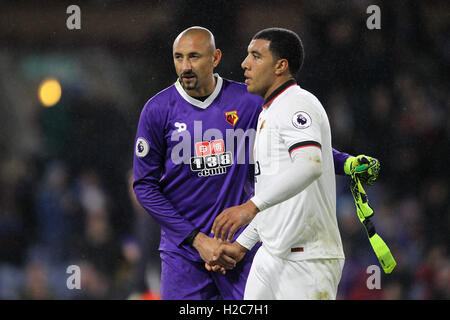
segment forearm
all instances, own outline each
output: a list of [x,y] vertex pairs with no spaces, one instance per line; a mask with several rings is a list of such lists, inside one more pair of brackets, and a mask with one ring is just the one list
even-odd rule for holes
[[134,189],[137,199],[140,204],[155,220],[161,228],[167,231],[171,238],[177,245],[181,245],[183,242],[195,228],[195,227],[189,220],[185,219],[162,193],[154,182],[144,181],[140,180],[134,184]]
[[321,150],[316,148],[306,148],[295,152],[293,162],[293,166],[291,166],[290,170],[283,170],[273,181],[270,186],[260,191],[257,191],[254,197],[250,199],[256,206],[261,211],[286,200],[301,192],[322,174],[322,165]]

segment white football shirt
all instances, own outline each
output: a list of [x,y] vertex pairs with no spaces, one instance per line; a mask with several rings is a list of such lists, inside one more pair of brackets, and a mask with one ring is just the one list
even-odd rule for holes
[[[261,210],[237,240],[240,244],[249,249],[260,239],[270,254],[289,260],[344,258],[341,240],[336,217],[336,196],[335,173],[332,152],[330,127],[327,115],[322,105],[314,95],[299,87],[293,79],[280,87],[270,96],[259,116],[254,152],[255,162],[255,196],[250,200]],[[290,198],[274,205],[265,201],[273,190],[278,190],[289,182],[290,177],[280,180],[280,175],[286,177],[286,171],[291,172],[294,179],[299,169],[294,164],[295,157],[305,154],[322,162],[322,174],[303,190]]]

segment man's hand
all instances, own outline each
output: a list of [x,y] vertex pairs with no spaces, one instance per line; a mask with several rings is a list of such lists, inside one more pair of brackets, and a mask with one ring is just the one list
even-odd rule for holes
[[225,275],[227,269],[228,270],[233,269],[228,267],[231,264],[235,264],[242,260],[248,250],[236,241],[231,244],[226,242],[222,244],[215,250],[213,260],[211,264],[205,264],[206,269],[210,271],[220,272]]
[[344,171],[348,176],[355,172],[359,179],[361,183],[369,185],[373,185],[377,178],[380,170],[380,165],[379,161],[375,158],[363,155],[359,155],[355,157],[349,157],[346,161],[344,165]]
[[234,235],[239,228],[251,222],[251,220],[255,217],[259,210],[253,203],[253,202],[249,200],[246,203],[239,206],[231,207],[223,211],[215,220],[213,224],[211,232],[213,233],[215,238],[217,239],[231,241]]
[[226,269],[222,267],[219,265],[209,265],[209,264],[205,262],[205,267],[208,271],[219,272],[224,275],[226,274]]
[[[201,257],[205,262],[205,263],[210,265],[214,265],[214,259],[213,259],[215,251],[219,247],[222,242],[221,240],[216,239],[209,237],[200,231],[195,238],[192,245],[199,253]],[[236,263],[231,262],[227,263],[223,262],[223,266],[230,269],[234,267]]]

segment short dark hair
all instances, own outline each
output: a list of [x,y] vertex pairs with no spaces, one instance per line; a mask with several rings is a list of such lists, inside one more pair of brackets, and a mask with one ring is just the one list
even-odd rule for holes
[[299,36],[294,32],[290,30],[282,28],[270,28],[259,31],[253,38],[253,40],[260,39],[271,41],[269,48],[274,56],[279,59],[287,59],[289,67],[289,71],[294,78],[302,67],[304,58],[304,51],[302,42]]

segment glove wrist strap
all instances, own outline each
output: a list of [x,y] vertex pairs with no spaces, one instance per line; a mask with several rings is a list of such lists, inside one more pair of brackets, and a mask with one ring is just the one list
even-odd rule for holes
[[344,170],[345,174],[350,175],[351,173],[351,168],[353,160],[357,157],[351,156],[348,158],[347,159],[344,164]]

